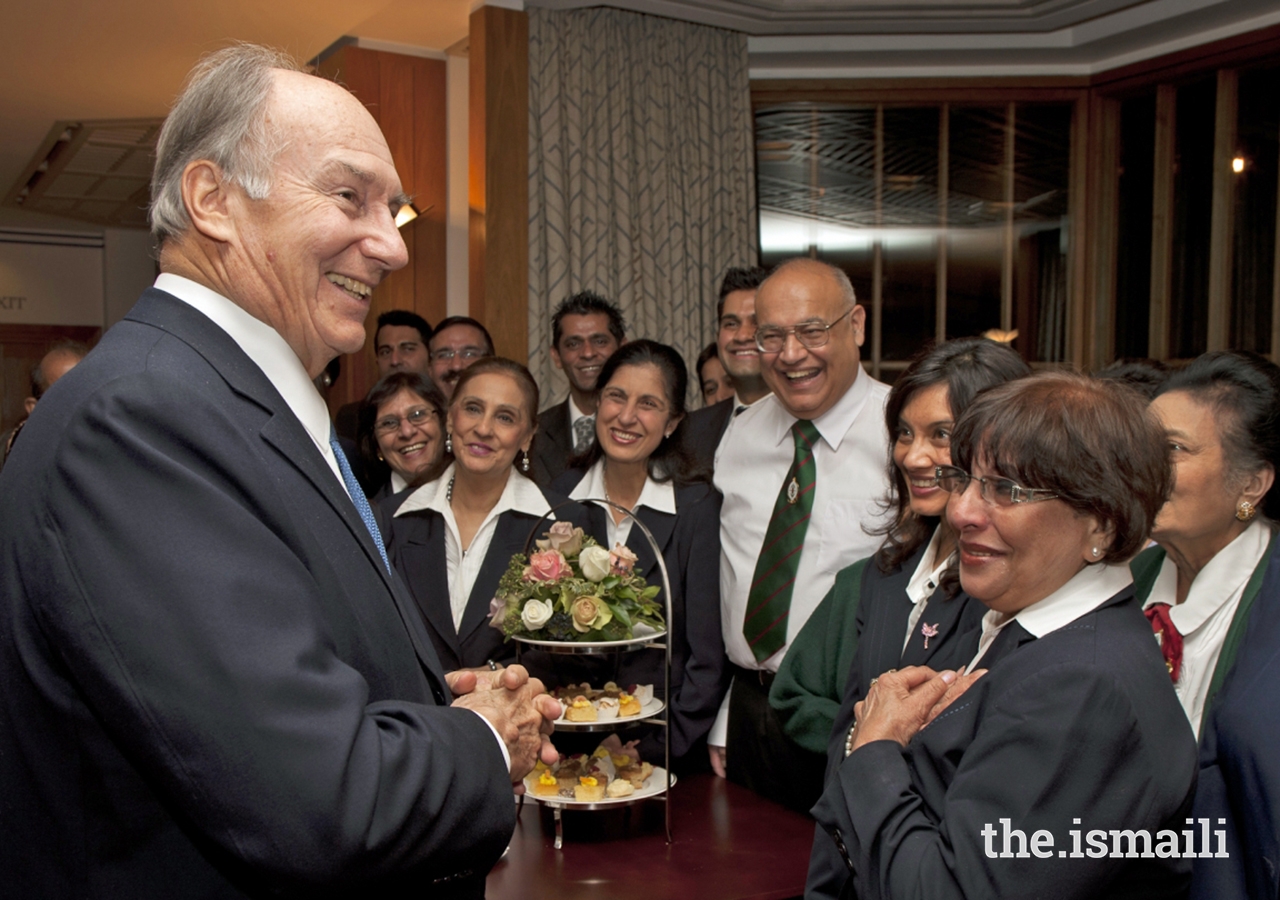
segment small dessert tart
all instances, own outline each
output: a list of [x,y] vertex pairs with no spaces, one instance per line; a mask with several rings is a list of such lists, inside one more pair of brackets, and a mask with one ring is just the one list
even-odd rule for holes
[[554,796],[559,793],[560,787],[559,780],[547,770],[542,772],[534,785],[534,791],[535,796]]
[[607,720],[616,719],[619,715],[620,705],[618,700],[605,696],[594,702],[599,720]]
[[611,798],[621,798],[633,795],[635,792],[635,788],[629,781],[622,779],[617,779],[609,783],[606,792],[607,796]]
[[598,716],[595,706],[585,696],[579,695],[573,699],[565,711],[565,719],[570,722],[597,722]]
[[605,786],[597,778],[590,776],[579,777],[579,782],[574,789],[575,799],[579,801],[592,802],[603,800],[605,792]]
[[641,708],[641,704],[635,696],[624,693],[619,696],[619,717],[625,717],[636,716],[640,714]]
[[654,687],[651,683],[647,685],[633,685],[629,692],[638,700],[642,706],[646,705],[652,701],[654,696]]

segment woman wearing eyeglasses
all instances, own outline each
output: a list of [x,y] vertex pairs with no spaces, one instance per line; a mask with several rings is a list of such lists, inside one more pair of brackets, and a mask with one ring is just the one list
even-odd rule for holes
[[524,365],[499,357],[487,357],[460,371],[447,412],[445,466],[439,475],[410,493],[390,496],[379,508],[387,554],[421,609],[443,667],[447,670],[484,667],[514,660],[515,646],[489,625],[490,603],[513,555],[524,552],[530,535],[545,515],[544,530],[555,520],[566,520],[585,528],[589,525],[585,508],[542,490],[526,476],[529,447],[537,426],[538,386]]
[[444,412],[446,405],[443,395],[430,379],[413,372],[402,371],[388,374],[371,389],[360,411],[359,447],[372,483],[382,485],[370,498],[374,506],[391,495],[430,479],[442,457],[444,449]]
[[[950,439],[955,420],[982,390],[1029,374],[1030,368],[1012,348],[980,337],[945,342],[920,352],[895,383],[884,406],[890,453],[889,473],[891,521],[880,531],[886,538],[878,553],[839,572],[831,589],[802,628],[782,662],[769,697],[789,737],[810,751],[828,754],[828,774],[842,756],[844,738],[853,720],[853,705],[864,697],[870,680],[888,669],[911,665],[949,666],[959,637],[977,625],[983,608],[960,591],[956,569],[956,535],[943,519],[948,494],[936,485],[936,467],[951,464]],[[836,896],[845,868],[828,840],[815,843],[807,889],[809,896]]]
[[1189,882],[1190,863],[1168,853],[1181,850],[1196,769],[1195,742],[1137,599],[1126,562],[1142,545],[1172,482],[1164,436],[1134,391],[1068,373],[1044,373],[993,388],[980,396],[958,420],[950,448],[955,467],[941,467],[939,484],[951,494],[945,518],[957,536],[961,587],[988,608],[962,670],[909,667],[879,675],[855,709],[856,723],[845,738],[845,752],[813,813],[847,865],[844,889],[863,897],[1180,897]]

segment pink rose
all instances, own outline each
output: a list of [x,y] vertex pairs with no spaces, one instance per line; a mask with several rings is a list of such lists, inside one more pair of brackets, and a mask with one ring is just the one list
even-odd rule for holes
[[562,577],[570,571],[569,566],[564,556],[556,550],[545,550],[536,553],[531,556],[528,569],[528,577],[536,581],[554,581]]
[[583,530],[565,521],[558,521],[551,525],[550,530],[545,534],[545,540],[536,541],[539,550],[556,550],[566,557],[575,555],[582,549],[584,534]]
[[619,543],[615,543],[615,547],[609,554],[611,571],[615,574],[624,576],[631,573],[638,559],[636,555],[627,547]]
[[495,596],[491,601],[490,610],[490,626],[502,630],[507,614],[507,609],[505,601],[499,597]]

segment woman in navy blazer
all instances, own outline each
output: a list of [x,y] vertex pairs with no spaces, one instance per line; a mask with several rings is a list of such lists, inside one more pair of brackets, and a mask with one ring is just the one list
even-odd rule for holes
[[[662,552],[670,580],[673,620],[667,624],[672,650],[671,694],[668,713],[672,758],[704,764],[705,754],[689,752],[704,743],[727,687],[726,659],[721,635],[718,574],[720,496],[693,463],[682,442],[688,372],[677,350],[647,339],[624,344],[606,363],[599,376],[595,442],[552,486],[577,500],[607,499],[629,510],[650,530]],[[657,558],[643,534],[626,515],[606,506],[591,504],[591,533],[602,546],[624,545],[636,555],[636,569],[652,585],[662,585]],[[661,651],[647,650],[623,654],[616,679],[620,684],[651,683],[662,693],[664,660]],[[652,758],[661,749],[651,734],[641,744],[641,754]]]
[[[418,488],[388,497],[379,507],[388,557],[414,597],[446,671],[514,662],[516,646],[488,625],[491,601],[513,555],[524,552],[534,529],[556,517],[587,528],[586,510],[558,495],[542,490],[523,474],[529,467],[529,446],[537,426],[538,387],[527,369],[514,361],[493,357],[478,361],[461,373],[447,413],[446,466],[439,476]],[[546,674],[537,654],[521,661],[538,675]]]
[[1185,849],[1180,832],[1190,811],[1196,764],[1195,742],[1139,605],[1126,562],[1142,546],[1172,481],[1164,437],[1135,392],[1076,375],[1054,371],[997,386],[980,395],[957,422],[950,451],[957,466],[941,468],[938,484],[951,493],[946,517],[958,537],[961,586],[988,608],[960,671],[909,667],[873,679],[814,814],[847,868],[840,895],[871,899],[988,897],[1123,898],[1181,896],[1189,884],[1190,862],[1167,852]]

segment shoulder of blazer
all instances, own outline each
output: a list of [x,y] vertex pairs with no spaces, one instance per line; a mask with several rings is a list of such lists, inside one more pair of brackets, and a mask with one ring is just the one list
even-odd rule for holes
[[1140,604],[1144,604],[1149,597],[1164,561],[1166,554],[1165,550],[1157,545],[1146,549],[1141,552],[1131,560],[1129,566],[1134,579],[1134,591]]
[[549,442],[559,446],[566,447],[570,444],[569,425],[570,420],[569,405],[569,399],[567,399],[544,410],[539,413],[539,424],[538,435],[544,438],[544,443]]

